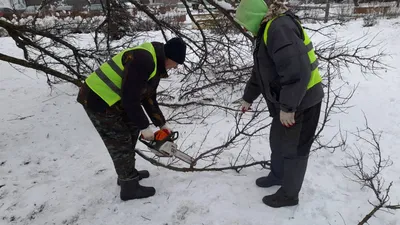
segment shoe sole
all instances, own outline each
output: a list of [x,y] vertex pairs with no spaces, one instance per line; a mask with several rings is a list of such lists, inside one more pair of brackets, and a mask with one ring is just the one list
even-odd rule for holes
[[293,204],[283,205],[268,205],[268,204],[264,202],[264,204],[270,207],[274,208],[289,207],[296,206],[300,203]]
[[275,186],[282,186],[282,184],[277,184],[266,186],[261,186],[257,184],[256,185],[257,187],[264,188],[269,188]]

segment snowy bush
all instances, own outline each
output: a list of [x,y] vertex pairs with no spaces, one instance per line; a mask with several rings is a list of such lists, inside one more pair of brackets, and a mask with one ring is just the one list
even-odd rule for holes
[[4,37],[8,36],[8,34],[6,30],[2,28],[0,28],[0,37]]
[[[4,37],[8,36],[8,33],[4,28],[0,27],[0,37]],[[4,20],[5,22],[5,19],[4,18],[0,18],[0,20]]]
[[371,27],[377,24],[378,22],[377,16],[374,14],[369,14],[363,17],[363,27]]
[[[19,19],[15,18],[11,21],[12,24],[19,25],[25,25],[29,27],[34,27],[39,30],[44,30],[54,34],[81,33],[89,33],[97,31],[103,33],[109,32],[106,26],[103,27],[103,29],[98,30],[101,24],[105,21],[106,17],[104,16],[97,16],[84,18],[79,16],[75,17],[66,17],[62,18],[54,16],[48,16],[41,18],[35,18],[31,16]],[[129,27],[118,24],[110,27],[113,28],[118,27],[119,30],[126,32],[151,31],[158,30],[158,25],[154,21],[150,19],[145,16],[138,16],[133,18],[129,22]],[[181,27],[183,23],[182,21],[177,21],[179,14],[166,14],[162,15],[159,15],[160,20],[164,20],[175,27]],[[8,36],[4,29],[0,28],[0,37]]]
[[105,17],[101,16],[97,16],[89,18],[75,17],[71,17],[59,18],[55,16],[48,16],[41,18],[35,18],[29,15],[29,17],[17,19],[13,19],[10,23],[17,25],[24,25],[30,27],[35,27],[35,29],[47,31],[51,33],[56,33],[60,34],[65,33],[87,33],[92,32],[104,21]]

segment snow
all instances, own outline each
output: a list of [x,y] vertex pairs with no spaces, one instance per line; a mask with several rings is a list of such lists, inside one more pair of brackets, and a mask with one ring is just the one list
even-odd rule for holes
[[11,9],[12,7],[11,6],[11,2],[8,0],[0,0],[0,7],[9,8]]
[[26,8],[26,4],[25,1],[17,0],[0,0],[0,8],[5,8],[21,10]]
[[[0,135],[0,224],[106,224],[209,225],[314,224],[318,225],[335,224],[357,224],[372,208],[368,201],[376,202],[372,192],[347,178],[352,176],[343,166],[349,159],[347,153],[338,150],[331,154],[328,150],[320,150],[312,154],[300,197],[300,205],[293,207],[275,209],[265,206],[261,200],[263,196],[274,193],[278,188],[261,189],[255,186],[255,179],[269,172],[258,167],[244,169],[240,174],[232,171],[214,172],[180,173],[156,167],[137,156],[137,168],[150,170],[151,177],[141,181],[142,185],[154,186],[157,191],[156,196],[146,199],[123,202],[119,199],[119,189],[112,163],[102,142],[81,106],[76,101],[77,88],[67,84],[59,85],[49,90],[44,76],[30,69],[23,69],[0,61],[0,116],[1,120]],[[393,55],[385,62],[393,67],[381,74],[381,78],[370,75],[364,78],[356,67],[350,67],[350,71],[343,71],[344,80],[350,85],[359,84],[357,92],[349,103],[355,107],[349,109],[347,114],[333,115],[331,124],[353,131],[364,124],[363,112],[368,118],[370,127],[377,131],[383,131],[381,145],[384,157],[390,157],[394,164],[382,172],[387,183],[393,181],[391,204],[400,203],[400,165],[399,161],[400,129],[399,111],[400,97],[398,90],[400,83],[398,63],[400,59],[397,35],[400,31],[400,19],[392,20],[380,20],[377,26],[363,29],[361,19],[335,28],[338,36],[344,38],[357,38],[367,31],[379,41],[384,41],[386,50]],[[209,124],[216,128],[208,142],[215,145],[226,137],[226,126],[233,126],[230,119],[216,115],[209,118]],[[370,220],[368,224],[391,225],[399,224],[400,212],[387,213],[380,211]],[[260,159],[269,158],[268,136],[264,136],[252,145],[252,155]],[[200,133],[205,133],[207,127],[171,124],[184,136],[178,143],[196,141],[196,135],[187,136],[195,128]],[[0,52],[22,58],[22,53],[10,38],[1,38]],[[338,129],[328,127],[323,134],[329,137]],[[313,40],[315,44],[325,39],[315,34]],[[318,27],[318,24],[307,24],[308,27]],[[163,81],[162,87],[172,81]]]
[[216,1],[215,3],[219,4],[218,5],[226,10],[234,10],[235,8],[230,4],[224,1]]

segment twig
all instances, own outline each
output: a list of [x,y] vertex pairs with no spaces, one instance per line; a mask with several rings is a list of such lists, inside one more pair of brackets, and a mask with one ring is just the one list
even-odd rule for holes
[[34,116],[35,115],[30,115],[28,116],[18,116],[17,118],[8,120],[9,121],[19,120],[23,120]]
[[142,218],[148,221],[150,221],[152,220],[141,215]]

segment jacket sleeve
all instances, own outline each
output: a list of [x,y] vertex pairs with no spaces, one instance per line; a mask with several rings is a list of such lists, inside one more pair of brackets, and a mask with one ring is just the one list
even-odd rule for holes
[[153,93],[149,98],[145,98],[142,102],[142,104],[145,109],[147,114],[150,118],[154,125],[160,127],[164,125],[166,123],[165,118],[161,110],[157,101],[157,97],[156,93]]
[[311,66],[309,60],[307,51],[303,41],[301,38],[299,30],[292,20],[288,18],[281,18],[283,19],[278,19],[272,23],[268,35],[268,53],[274,62],[279,77],[281,89],[279,101],[280,105],[280,109],[286,112],[295,112],[297,107],[301,102],[306,92],[307,85],[310,79],[311,71]]
[[260,88],[257,82],[257,80],[254,69],[256,69],[253,67],[251,76],[249,80],[247,81],[242,99],[247,102],[249,103],[253,103],[255,99],[257,99],[261,92]]
[[137,50],[138,51],[131,54],[133,59],[128,61],[125,65],[124,76],[122,86],[122,96],[121,96],[123,108],[124,108],[130,120],[133,124],[141,129],[145,129],[149,126],[149,122],[141,106],[141,91],[145,86],[150,75],[155,65],[151,56],[148,52]]

